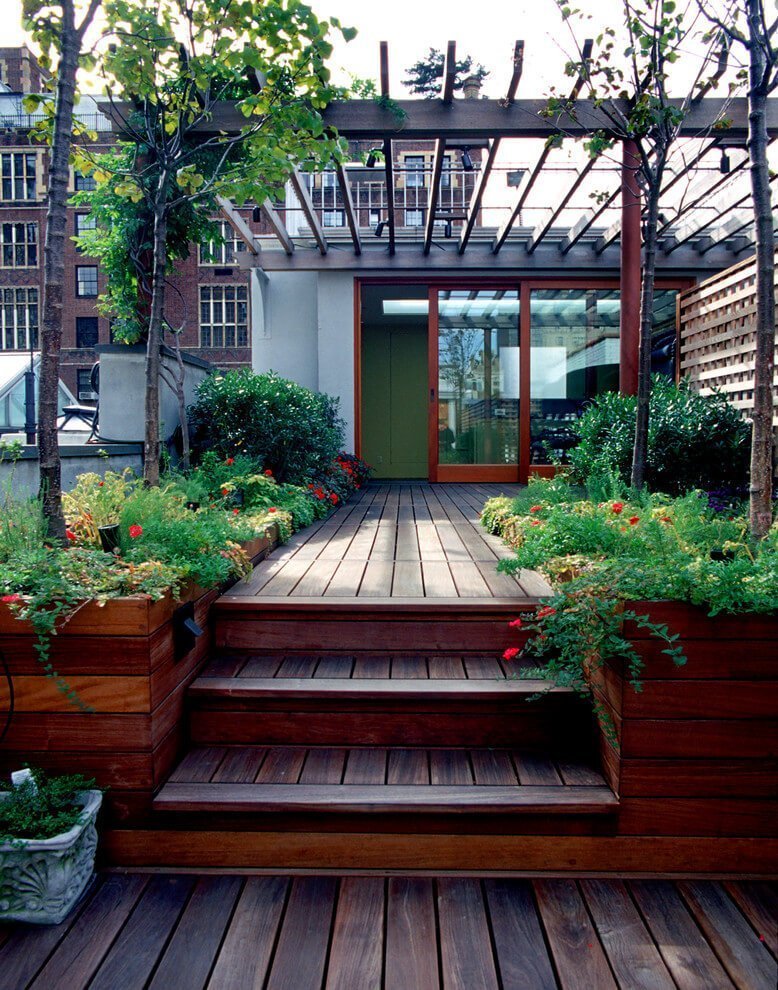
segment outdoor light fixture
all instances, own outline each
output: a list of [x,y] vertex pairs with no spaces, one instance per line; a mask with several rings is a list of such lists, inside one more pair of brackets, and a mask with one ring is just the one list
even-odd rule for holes
[[377,223],[374,232],[376,237],[381,237],[383,233],[384,228],[388,223],[388,219],[384,219]]
[[252,219],[254,223],[259,223],[261,219],[261,207],[255,206],[252,211]]
[[452,222],[449,218],[445,223],[444,230],[444,238],[452,238],[453,228]]
[[470,153],[469,147],[464,147],[461,151],[461,161],[462,167],[465,172],[472,172],[474,169],[474,165]]
[[727,149],[722,149],[721,157],[720,162],[719,169],[722,174],[729,174],[731,170],[731,162],[726,150]]
[[375,167],[378,161],[377,154],[381,149],[373,148],[369,151],[366,163],[366,167],[371,169]]

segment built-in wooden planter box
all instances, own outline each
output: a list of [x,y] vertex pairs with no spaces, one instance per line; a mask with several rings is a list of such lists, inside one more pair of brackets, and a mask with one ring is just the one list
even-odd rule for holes
[[634,692],[620,663],[608,663],[595,674],[594,695],[613,719],[618,745],[601,735],[601,750],[610,785],[620,798],[618,833],[626,835],[749,837],[775,839],[778,829],[778,617],[751,615],[709,617],[703,609],[676,602],[644,602],[633,605],[637,614],[647,614],[679,635],[689,662],[680,668],[661,652],[663,645],[630,622],[625,631],[645,661],[642,692]]
[[[138,819],[148,810],[154,790],[161,784],[179,757],[184,743],[183,705],[186,688],[207,657],[211,647],[210,608],[223,589],[204,590],[192,585],[176,600],[170,594],[157,602],[141,596],[112,600],[101,606],[91,601],[77,611],[52,640],[51,660],[56,670],[94,712],[78,711],[44,674],[34,655],[35,633],[30,625],[17,619],[7,605],[0,605],[0,646],[13,681],[14,712],[9,732],[0,747],[0,768],[15,769],[26,763],[54,772],[80,772],[96,778],[98,786],[108,788],[104,805],[109,821]],[[279,542],[277,525],[268,526],[267,535],[243,545],[255,563]],[[187,644],[180,639],[180,608],[186,604],[203,634]],[[6,678],[0,678],[0,718],[8,709],[9,699]]]

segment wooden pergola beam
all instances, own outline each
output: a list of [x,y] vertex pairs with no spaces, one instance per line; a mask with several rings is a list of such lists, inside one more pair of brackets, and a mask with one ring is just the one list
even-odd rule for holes
[[429,194],[423,248],[423,254],[428,255],[431,247],[440,189],[446,144],[445,139],[437,139],[435,148],[433,169]]
[[595,159],[590,158],[576,176],[574,181],[557,206],[553,208],[547,219],[537,226],[526,243],[527,254],[532,254],[548,233],[558,218],[594,167]]
[[328,249],[328,244],[314,207],[308,188],[296,167],[291,174],[291,181],[299,202],[321,254],[326,256]]
[[256,256],[260,253],[259,248],[256,242],[255,235],[244,218],[238,212],[229,200],[221,196],[217,196],[216,199],[222,214],[238,236],[246,245],[250,253]]
[[[460,256],[465,251],[478,217],[484,193],[494,165],[500,145],[500,138],[496,137],[491,142],[486,159],[478,176],[467,210],[467,219],[462,228],[458,248]],[[517,40],[514,47],[513,68],[504,107],[509,108],[514,102],[523,71],[524,40]]]
[[450,105],[453,101],[456,76],[456,41],[449,40],[447,44],[447,49],[445,58],[443,79],[442,96],[442,101],[444,105]]
[[[385,136],[383,143],[387,204],[388,250],[391,257],[395,254],[396,239],[395,230],[394,185],[392,140],[390,136]],[[380,78],[381,96],[388,98],[390,93],[388,53],[388,44],[385,40],[380,45]]]
[[[501,248],[507,239],[514,224],[529,196],[535,183],[542,171],[546,161],[552,150],[552,144],[547,140],[533,167],[525,184],[507,218],[500,227],[492,244],[492,252],[496,254]],[[569,99],[575,101],[585,80],[584,73],[580,72],[574,84]],[[591,56],[594,42],[588,38],[584,43],[582,51],[582,60],[587,61]]]
[[269,224],[284,250],[288,256],[294,254],[295,247],[291,237],[283,221],[269,198],[266,198],[262,204],[262,209]]
[[361,240],[360,236],[358,219],[354,205],[350,185],[346,171],[341,163],[336,165],[336,174],[345,210],[347,223],[353,243],[355,255],[360,256],[362,252]]
[[[666,239],[662,247],[664,254],[668,255],[687,242],[702,234],[707,226],[707,222],[698,217],[691,219]],[[752,194],[750,189],[743,194],[731,199],[722,206],[717,205],[717,215],[719,219],[746,205],[750,201]],[[771,185],[778,177],[778,172],[769,179]]]
[[667,220],[658,227],[657,234],[663,236],[669,229],[677,224],[679,220],[701,204],[709,197],[728,184],[732,177],[745,168],[748,163],[747,156],[728,173],[720,176],[711,184],[706,185],[704,181],[696,187],[692,187],[690,199],[681,206],[673,217]]
[[560,250],[563,255],[568,253],[578,242],[600,217],[613,203],[620,194],[620,186],[617,186],[606,198],[603,202],[589,213],[582,215],[579,219],[570,229],[560,243]]

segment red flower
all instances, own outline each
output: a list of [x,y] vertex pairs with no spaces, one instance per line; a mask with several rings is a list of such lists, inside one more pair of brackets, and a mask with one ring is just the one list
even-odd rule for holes
[[104,486],[104,482],[103,481],[99,481],[101,482],[98,482],[98,487],[102,487]]
[[540,526],[541,525],[541,521],[536,519],[530,521],[530,525],[534,527]]
[[631,526],[634,526],[639,522],[640,518],[639,516],[631,516],[628,521]]
[[618,515],[622,512],[624,507],[624,503],[620,502],[614,502],[611,507],[613,513]]
[[536,614],[536,619],[542,619],[549,616],[556,614],[556,610],[552,607],[546,606],[539,610]]
[[268,510],[269,513],[273,513],[277,512],[277,508],[275,507],[269,507]]
[[534,505],[529,508],[530,513],[536,513],[542,511],[543,506],[541,505]]
[[516,658],[520,654],[520,649],[516,647],[510,647],[505,650],[503,654],[503,660],[510,661]]
[[230,490],[228,488],[224,487],[221,490],[222,495],[226,497],[230,494]]
[[240,510],[237,508],[232,509],[233,515],[238,515]]
[[228,457],[225,461],[226,466],[230,466],[234,464],[234,458],[232,457]]
[[22,600],[21,595],[14,593],[13,594],[5,595],[0,599],[3,603],[9,603],[7,604],[18,602]]
[[271,469],[267,469],[264,471],[264,475],[268,477],[272,477],[273,473]]
[[329,497],[329,498],[333,505],[337,504],[339,500],[338,496],[336,493],[332,493]]
[[66,538],[70,541],[74,541],[77,539],[76,534],[71,531],[70,529],[66,529],[66,534],[65,532]]
[[508,623],[510,628],[520,628],[522,625],[522,618],[518,618]]
[[665,523],[669,523],[672,521],[670,517],[669,517],[666,516],[661,518],[661,521]]
[[142,527],[138,524],[134,524],[129,527],[129,533],[130,537],[134,539],[142,535],[143,531]]

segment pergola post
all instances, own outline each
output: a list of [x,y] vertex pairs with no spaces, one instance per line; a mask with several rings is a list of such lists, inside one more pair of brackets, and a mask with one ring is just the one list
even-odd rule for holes
[[639,162],[638,152],[634,141],[623,141],[622,149],[621,205],[622,209],[620,252],[620,365],[619,388],[622,393],[633,394],[637,393],[638,377],[638,359],[640,328],[641,279],[641,198],[636,173]]

